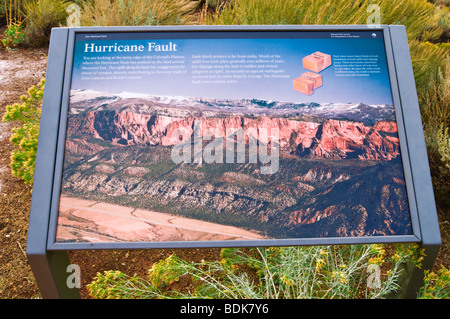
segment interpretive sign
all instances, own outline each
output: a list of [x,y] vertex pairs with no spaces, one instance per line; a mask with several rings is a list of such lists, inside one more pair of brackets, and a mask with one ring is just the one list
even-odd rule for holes
[[403,26],[264,26],[198,27],[134,27],[56,28],[52,32],[31,211],[27,253],[35,272],[42,273],[42,285],[51,285],[48,276],[56,276],[61,251],[79,249],[304,245],[400,242],[419,242],[432,250],[427,257],[432,264],[440,244],[439,231],[406,34]]
[[388,27],[379,29],[321,30],[214,30],[208,31],[160,30],[74,29],[69,32],[66,67],[57,151],[54,189],[48,246],[77,248],[136,243],[157,247],[271,245],[303,242],[311,239],[328,238],[345,242],[350,238],[359,242],[390,241],[418,241],[416,210],[410,174],[405,173],[410,167],[395,66]]

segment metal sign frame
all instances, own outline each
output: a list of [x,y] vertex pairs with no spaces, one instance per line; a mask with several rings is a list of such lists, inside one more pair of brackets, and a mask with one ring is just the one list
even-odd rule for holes
[[[76,297],[77,293],[65,286],[66,267],[69,263],[66,251],[80,249],[138,249],[161,248],[197,248],[216,247],[313,245],[418,242],[426,249],[427,256],[424,262],[424,269],[431,269],[441,243],[439,228],[420,114],[406,33],[404,26],[391,26],[383,25],[378,27],[349,25],[319,26],[283,26],[233,26],[127,27],[53,28],[50,44],[36,165],[28,235],[27,254],[32,268],[44,297]],[[233,31],[248,32],[359,31],[374,30],[383,31],[390,78],[397,123],[413,231],[413,235],[390,236],[311,238],[217,241],[201,242],[132,242],[110,243],[55,243],[56,221],[62,170],[66,126],[72,65],[75,34],[82,32],[187,32],[229,32]],[[408,291],[416,291],[420,280],[410,280]],[[420,273],[412,273],[412,278],[418,278],[424,275]]]

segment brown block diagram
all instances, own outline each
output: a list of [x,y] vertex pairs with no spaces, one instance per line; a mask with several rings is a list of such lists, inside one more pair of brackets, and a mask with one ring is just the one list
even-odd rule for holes
[[314,82],[314,89],[318,88],[318,87],[322,86],[322,76],[318,74],[310,72],[306,72],[302,74],[301,77]]
[[303,73],[300,77],[295,78],[293,81],[294,90],[307,95],[311,95],[315,89],[323,85],[322,76],[319,74],[317,74],[332,64],[331,55],[323,53],[317,51],[303,58],[303,68],[311,71]]
[[325,69],[326,68],[331,65],[331,55],[325,54],[320,52],[316,52],[314,53],[309,55],[303,58],[303,67],[308,70],[318,73]]
[[313,93],[314,89],[314,85],[315,85],[314,81],[307,79],[303,77],[299,77],[293,80],[294,90],[295,90],[302,93],[307,95],[311,95]]

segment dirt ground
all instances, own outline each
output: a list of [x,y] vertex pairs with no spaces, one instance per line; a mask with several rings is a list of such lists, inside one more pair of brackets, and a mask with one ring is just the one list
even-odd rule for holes
[[[11,124],[0,123],[0,299],[21,299],[40,298],[40,294],[26,257],[28,219],[31,200],[31,187],[25,185],[19,180],[11,175],[9,167],[9,158],[13,147],[9,141]],[[69,255],[71,262],[79,265],[81,269],[82,288],[81,292],[82,298],[89,298],[85,285],[92,281],[96,273],[106,270],[120,270],[130,275],[137,274],[145,277],[152,264],[174,253],[183,258],[190,261],[213,260],[220,258],[220,249],[151,249],[153,250],[107,251],[70,251]],[[6,106],[20,101],[19,96],[26,93],[28,88],[38,83],[45,75],[47,56],[47,50],[41,49],[29,49],[9,51],[0,50],[0,117],[3,116]],[[436,263],[436,270],[443,266],[450,268],[449,252],[450,232],[450,212],[439,210],[439,215],[443,244]]]

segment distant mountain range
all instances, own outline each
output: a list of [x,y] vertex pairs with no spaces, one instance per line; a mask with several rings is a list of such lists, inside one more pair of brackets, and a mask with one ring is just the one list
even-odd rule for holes
[[[202,122],[201,136],[205,136],[227,138],[239,129],[250,133],[257,141],[262,142],[261,137],[276,128],[281,150],[285,154],[310,157],[319,157],[339,159],[357,158],[367,160],[389,160],[398,156],[400,151],[396,123],[385,118],[388,110],[393,108],[386,106],[367,106],[362,104],[342,105],[299,105],[251,100],[206,100],[187,98],[164,99],[160,97],[130,97],[124,94],[108,96],[97,92],[77,91],[72,94],[71,117],[68,127],[69,136],[85,135],[112,142],[119,145],[155,145],[172,146],[180,143],[178,132],[183,132],[193,139],[195,123]],[[377,121],[368,125],[369,113],[363,113],[362,109],[368,109],[376,113],[378,117],[370,117],[370,122]],[[347,120],[351,118],[366,118],[366,121]],[[314,109],[314,118],[304,114],[310,114]]]
[[[248,229],[272,238],[399,235],[411,233],[408,202],[403,174],[398,135],[392,105],[336,104],[299,104],[254,100],[224,100],[196,98],[146,96],[124,93],[114,94],[80,90],[71,92],[71,106],[68,123],[62,189],[64,195],[173,214]],[[259,144],[268,142],[261,137],[261,128],[278,129],[280,151],[279,170],[274,174],[261,174],[262,163],[251,163],[244,149],[245,162],[202,164],[175,163],[171,157],[171,150],[179,141],[175,132],[180,129],[191,137],[194,133],[194,122],[202,120],[201,135],[228,138],[226,132],[241,129],[251,131]]]
[[119,105],[123,106],[123,101],[126,100],[128,105],[133,104],[147,105],[150,108],[141,108],[140,112],[152,111],[152,109],[165,108],[180,108],[191,115],[196,115],[203,113],[213,112],[217,113],[252,116],[272,116],[289,118],[303,116],[307,116],[316,117],[319,121],[320,118],[355,121],[361,122],[367,125],[372,125],[379,121],[395,121],[395,114],[393,105],[384,104],[378,105],[367,105],[363,103],[329,103],[321,104],[313,102],[309,103],[300,103],[260,100],[256,99],[219,99],[199,97],[159,96],[123,92],[113,94],[88,90],[72,90],[70,99],[73,113],[82,108],[108,105],[109,108]]

